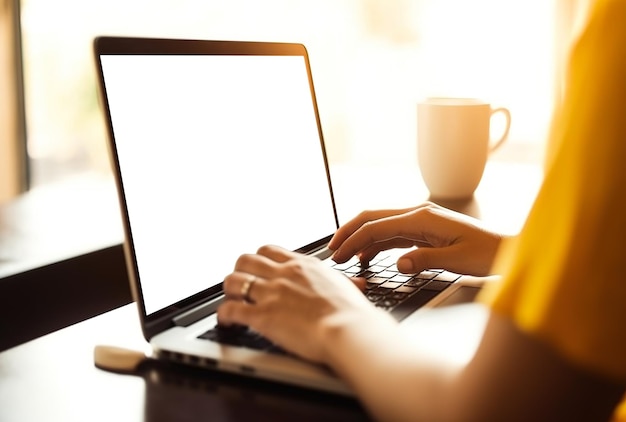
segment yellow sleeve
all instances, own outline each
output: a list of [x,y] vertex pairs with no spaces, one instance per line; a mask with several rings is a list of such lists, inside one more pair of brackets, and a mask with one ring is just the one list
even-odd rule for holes
[[597,0],[587,27],[572,53],[564,101],[555,118],[551,134],[545,179],[529,217],[518,239],[499,253],[497,265],[504,270],[502,283],[483,293],[481,299],[489,304],[493,311],[511,318],[522,330],[548,343],[573,363],[587,369],[626,382],[626,0]]

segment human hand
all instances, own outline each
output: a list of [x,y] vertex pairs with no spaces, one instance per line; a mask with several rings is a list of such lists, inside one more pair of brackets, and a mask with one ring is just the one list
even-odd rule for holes
[[[218,310],[218,322],[224,325],[240,324],[248,326],[283,348],[312,361],[328,363],[327,348],[332,346],[327,338],[334,328],[354,324],[362,325],[367,315],[378,316],[385,313],[374,307],[364,296],[355,282],[341,273],[321,263],[318,259],[293,252],[274,246],[263,246],[256,254],[242,255],[236,263],[234,271],[224,279],[224,289],[227,299]],[[249,283],[249,289],[243,297],[245,283]]]
[[368,262],[380,251],[396,248],[418,247],[403,255],[397,262],[398,270],[407,273],[416,273],[429,268],[443,268],[454,272],[479,276],[488,275],[494,258],[503,236],[483,228],[480,221],[429,202],[413,208],[390,210],[365,211],[338,229],[328,245],[334,251],[333,258],[336,262],[344,262],[356,255],[362,262]]

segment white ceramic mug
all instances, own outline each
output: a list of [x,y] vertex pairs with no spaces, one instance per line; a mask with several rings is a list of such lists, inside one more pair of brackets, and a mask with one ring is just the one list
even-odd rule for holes
[[[507,138],[511,122],[510,111],[504,107],[492,108],[489,103],[477,99],[465,98],[430,98],[418,104],[418,160],[421,173],[433,199],[459,199],[471,197],[481,180],[489,154],[496,150]],[[507,121],[502,135],[495,140],[491,139],[490,129],[492,117],[497,113],[502,113]]]

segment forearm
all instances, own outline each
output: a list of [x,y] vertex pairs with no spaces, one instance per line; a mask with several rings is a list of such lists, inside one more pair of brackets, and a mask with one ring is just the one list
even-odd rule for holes
[[326,330],[329,347],[326,360],[353,389],[363,404],[378,421],[489,421],[493,420],[524,421],[530,420],[541,421],[568,420],[592,421],[606,420],[624,394],[624,386],[580,368],[565,360],[550,347],[520,331],[510,320],[490,314],[483,338],[473,358],[466,364],[444,361],[438,353],[429,353],[427,345],[413,345],[405,338],[406,332],[399,330],[397,324],[383,315],[368,314],[356,322],[338,321],[333,328]]

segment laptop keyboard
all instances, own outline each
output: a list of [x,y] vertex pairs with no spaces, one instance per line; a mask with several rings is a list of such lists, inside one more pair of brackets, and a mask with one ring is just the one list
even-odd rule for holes
[[402,320],[416,309],[424,305],[438,294],[444,290],[461,277],[460,275],[439,269],[426,270],[416,274],[404,274],[399,272],[395,264],[396,258],[380,255],[371,261],[367,267],[363,267],[356,257],[342,264],[333,264],[332,267],[352,277],[362,277],[366,279],[366,287],[365,294],[368,299],[378,307],[388,310],[398,320]]
[[[460,275],[439,269],[425,270],[418,274],[408,275],[399,272],[395,263],[395,259],[390,256],[383,256],[379,255],[364,268],[356,257],[346,263],[338,264],[328,261],[331,267],[351,277],[362,277],[366,279],[365,295],[375,306],[388,310],[399,322],[414,311],[428,302],[458,279]],[[256,332],[244,326],[231,326],[227,327],[217,326],[197,337],[229,345],[233,345],[280,354],[288,354],[285,350],[277,346]]]
[[201,335],[197,338],[214,341],[223,344],[244,347],[252,349],[266,351],[277,354],[288,354],[285,350],[277,346],[261,335],[245,326],[238,325],[232,326],[222,326],[218,325]]

